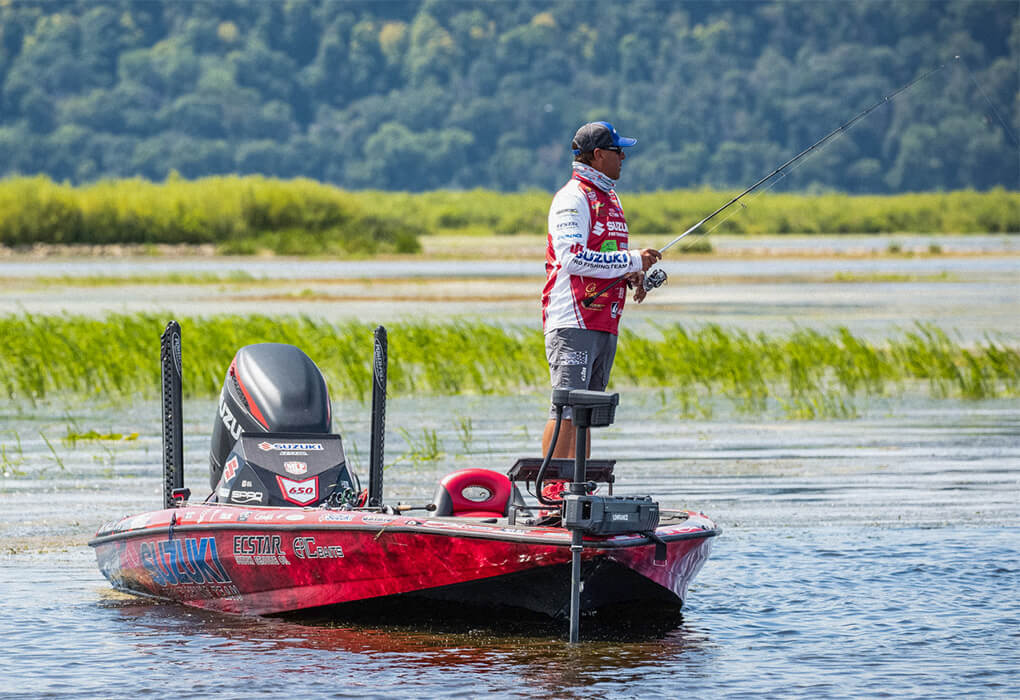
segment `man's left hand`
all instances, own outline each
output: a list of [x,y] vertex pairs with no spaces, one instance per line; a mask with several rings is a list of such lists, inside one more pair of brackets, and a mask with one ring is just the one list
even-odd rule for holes
[[634,272],[627,276],[627,284],[634,289],[634,294],[633,298],[636,303],[641,303],[647,294],[644,285],[645,272]]

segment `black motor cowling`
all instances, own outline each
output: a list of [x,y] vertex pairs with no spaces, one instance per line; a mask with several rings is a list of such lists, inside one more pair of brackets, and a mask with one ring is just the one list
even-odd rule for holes
[[282,433],[327,434],[331,429],[331,405],[324,377],[313,361],[297,347],[273,342],[242,347],[236,354],[226,374],[212,433],[210,456],[210,485],[215,490],[221,478],[227,458],[242,433]]
[[261,433],[243,433],[227,457],[221,480],[215,491],[215,502],[242,506],[301,507],[314,507],[332,499],[353,504],[357,498],[356,484],[347,466],[340,436],[331,434],[285,433]]

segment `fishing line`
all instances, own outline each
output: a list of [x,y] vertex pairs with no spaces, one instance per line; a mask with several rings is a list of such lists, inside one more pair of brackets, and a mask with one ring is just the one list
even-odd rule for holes
[[[955,55],[952,60],[960,62],[977,91],[984,98],[992,112],[1001,125],[1007,136],[1020,148],[1020,143],[1008,124],[998,111],[994,103],[978,81],[974,72],[960,55]],[[825,149],[819,149],[794,166],[787,172],[779,173],[779,177],[766,187],[759,190],[746,202],[739,202],[744,209],[750,208],[752,201],[767,192],[772,191],[784,178],[793,173],[796,169],[809,161],[811,156],[816,155]],[[693,239],[692,243],[681,247],[680,252],[687,250],[696,245],[696,241],[706,237],[712,233],[740,211],[735,209],[708,230],[699,233],[699,238]],[[948,64],[943,64],[927,74],[929,75],[943,68]],[[844,130],[840,132],[831,143],[835,143],[838,138],[846,134]],[[918,82],[927,76],[926,74],[914,82]],[[889,99],[897,94],[893,92]],[[665,251],[665,247],[659,251]]]
[[[912,87],[945,68],[947,62],[929,70],[881,99],[803,150],[714,211],[696,223],[659,250],[662,254],[671,247],[734,204],[772,179],[820,147],[824,146],[833,138],[844,133],[856,123],[867,116],[876,109]],[[594,300],[623,282],[627,277],[619,277],[609,284],[580,301],[586,307],[590,307]],[[665,274],[660,271],[654,279],[651,286],[660,286],[665,280]],[[959,60],[958,56],[953,60]]]
[[959,60],[966,70],[971,80],[978,91],[987,102],[993,113],[999,121],[1007,135],[1011,138],[1015,145],[1020,149],[1020,142],[999,113],[991,99],[985,92],[967,63],[958,55],[953,58]]
[[[772,191],[790,173],[784,172],[779,175],[770,185],[757,191],[746,201],[739,202],[741,209],[734,209],[727,215],[706,231],[698,233],[696,238],[692,238],[689,243],[680,248],[681,252],[691,249],[698,241],[708,237],[712,233],[726,222],[743,210],[750,209],[754,200],[766,193]],[[797,168],[793,168],[788,172],[792,172]],[[802,162],[808,162],[808,159]]]

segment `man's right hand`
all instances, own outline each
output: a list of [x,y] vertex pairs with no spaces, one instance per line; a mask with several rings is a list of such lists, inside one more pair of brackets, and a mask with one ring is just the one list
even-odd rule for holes
[[646,271],[662,258],[661,252],[655,249],[647,248],[639,250],[642,262],[642,271]]

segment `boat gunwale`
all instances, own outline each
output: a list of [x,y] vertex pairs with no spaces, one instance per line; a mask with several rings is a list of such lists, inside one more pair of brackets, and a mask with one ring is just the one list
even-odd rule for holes
[[[88,546],[95,547],[115,541],[142,537],[165,536],[171,540],[175,534],[186,534],[205,531],[244,530],[287,532],[343,531],[366,532],[375,532],[377,537],[385,533],[418,534],[502,541],[511,543],[566,547],[570,547],[570,532],[564,528],[562,532],[521,535],[504,532],[506,528],[525,530],[533,526],[510,526],[494,525],[491,532],[458,528],[426,527],[422,525],[410,525],[397,522],[380,525],[363,523],[329,522],[303,523],[247,522],[232,521],[156,527],[122,531],[95,537],[87,542]],[[654,540],[639,533],[624,533],[625,539],[617,539],[621,535],[605,538],[584,538],[584,549],[626,549],[657,544]],[[721,534],[721,529],[713,523],[713,528],[678,532],[658,532],[659,528],[652,532],[666,543],[686,540],[711,538]],[[450,518],[451,522],[463,522],[463,518]],[[428,518],[434,522],[440,518]],[[474,525],[489,525],[475,522]]]

